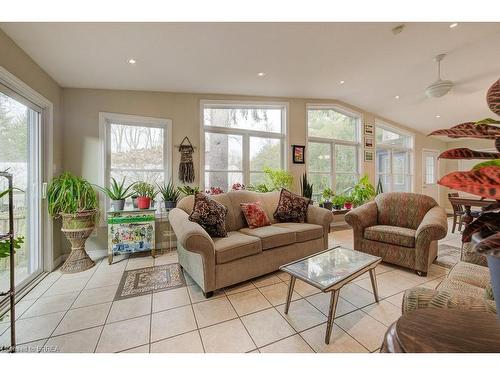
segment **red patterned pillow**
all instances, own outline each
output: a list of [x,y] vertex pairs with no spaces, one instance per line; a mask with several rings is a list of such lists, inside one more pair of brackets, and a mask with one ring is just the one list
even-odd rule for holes
[[259,202],[245,203],[240,203],[240,205],[248,225],[250,229],[252,229],[272,225],[265,211],[262,206],[262,203],[258,201]]
[[307,210],[310,203],[310,199],[300,196],[289,191],[283,188],[281,191],[279,200],[278,205],[274,214],[275,219],[280,222],[297,222],[301,223],[306,221]]

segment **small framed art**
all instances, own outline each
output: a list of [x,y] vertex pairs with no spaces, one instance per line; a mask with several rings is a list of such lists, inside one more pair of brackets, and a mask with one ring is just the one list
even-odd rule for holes
[[364,134],[370,136],[372,136],[374,133],[374,129],[373,125],[369,124],[365,124],[364,127]]
[[373,151],[366,151],[365,149],[365,155],[364,153],[365,157],[364,158],[365,162],[372,162],[374,159],[374,155]]
[[304,164],[305,162],[305,146],[301,145],[292,145],[293,151],[293,163],[296,164]]
[[374,147],[374,138],[372,137],[365,137],[364,141],[364,145],[365,149],[373,149]]

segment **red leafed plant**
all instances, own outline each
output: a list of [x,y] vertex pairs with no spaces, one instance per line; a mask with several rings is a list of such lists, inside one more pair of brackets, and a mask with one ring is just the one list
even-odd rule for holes
[[[441,185],[453,189],[473,194],[485,198],[497,200],[497,201],[485,209],[482,214],[465,228],[462,237],[462,242],[477,241],[475,245],[476,251],[489,255],[500,255],[500,249],[500,120],[487,118],[480,121],[463,123],[450,128],[434,131],[429,135],[446,136],[453,138],[467,138],[490,139],[495,141],[495,146],[498,152],[484,152],[476,151],[466,148],[458,148],[445,151],[438,157],[442,159],[484,159],[485,161],[475,165],[471,171],[461,172],[457,171],[446,175],[437,182]],[[496,115],[500,116],[500,80],[497,80],[489,89],[486,98],[489,107]]]

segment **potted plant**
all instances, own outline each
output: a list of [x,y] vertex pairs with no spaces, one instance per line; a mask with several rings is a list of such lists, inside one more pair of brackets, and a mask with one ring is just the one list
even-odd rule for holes
[[341,206],[344,208],[348,210],[352,209],[353,205],[354,198],[353,197],[350,193],[349,195],[345,196],[343,205]]
[[350,209],[353,206],[360,206],[374,198],[376,196],[376,192],[375,187],[371,184],[367,175],[364,175],[353,187],[350,192],[349,196],[349,200],[351,204]]
[[197,186],[193,187],[186,185],[185,185],[181,187],[178,187],[179,192],[180,192],[186,196],[193,195],[195,195],[201,191],[199,187]]
[[161,195],[162,195],[165,207],[167,209],[175,208],[176,206],[177,201],[179,200],[180,194],[179,190],[175,187],[171,180],[168,184],[164,184],[163,186],[158,185],[158,190]]
[[132,184],[125,186],[125,176],[122,180],[120,184],[112,176],[111,181],[112,179],[110,188],[97,186],[96,187],[103,192],[108,196],[111,202],[111,207],[113,211],[122,211],[124,208],[126,199],[132,196],[133,192],[130,191],[133,185]]
[[250,185],[247,189],[251,191],[264,192],[268,192],[275,191],[279,190],[283,188],[290,190],[292,186],[294,178],[292,174],[289,171],[280,169],[274,169],[266,167],[263,170],[267,182],[255,185]]
[[[475,165],[471,171],[459,171],[450,173],[441,178],[437,183],[452,189],[465,192],[497,201],[484,209],[479,217],[466,226],[462,234],[462,243],[471,242],[477,252],[486,256],[491,278],[491,283],[496,304],[498,317],[500,318],[500,123],[499,119],[487,118],[476,122],[467,122],[445,129],[434,131],[429,135],[446,136],[453,138],[466,138],[489,139],[494,141],[497,152],[484,152],[472,150],[468,148],[458,148],[449,150],[442,153],[438,158],[445,159],[483,159],[484,161]],[[496,115],[500,116],[500,80],[497,80],[489,89],[486,97],[488,106]]]
[[324,189],[322,193],[322,197],[324,200],[323,204],[323,208],[330,210],[332,209],[333,205],[332,201],[331,200],[335,195],[335,194],[332,189],[327,187],[327,188]]
[[339,210],[343,208],[346,201],[346,197],[342,194],[338,194],[338,195],[333,196],[332,201],[333,207],[335,210]]
[[302,196],[310,199],[310,204],[312,204],[313,185],[308,181],[306,172],[302,175],[301,188]]
[[149,209],[151,206],[151,202],[155,195],[155,189],[153,185],[146,182],[138,182],[133,185],[134,190],[137,195],[137,205],[139,209]]
[[58,177],[54,178],[48,188],[47,194],[48,210],[51,217],[55,219],[62,218],[62,231],[71,243],[71,252],[61,269],[64,272],[70,273],[83,271],[92,267],[96,264],[88,255],[85,250],[85,242],[94,229],[99,215],[98,200],[96,192],[91,184],[83,178],[75,176],[67,171]]

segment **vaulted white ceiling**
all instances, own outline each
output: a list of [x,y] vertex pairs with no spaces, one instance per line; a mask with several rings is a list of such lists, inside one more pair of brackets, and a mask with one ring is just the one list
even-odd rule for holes
[[[235,94],[338,99],[424,132],[462,122],[491,116],[484,99],[487,87],[500,77],[500,23],[460,23],[456,28],[449,28],[450,23],[408,23],[401,34],[395,35],[390,30],[398,24],[390,23],[85,23],[1,23],[0,27],[63,87]],[[427,99],[424,94],[425,87],[436,80],[436,65],[432,58],[439,53],[448,53],[442,64],[442,77],[457,82],[456,87],[446,96],[436,99]],[[132,58],[138,61],[134,66],[127,62]],[[258,77],[257,72],[265,72],[265,77]]]

